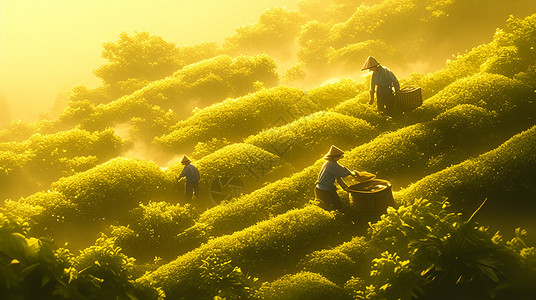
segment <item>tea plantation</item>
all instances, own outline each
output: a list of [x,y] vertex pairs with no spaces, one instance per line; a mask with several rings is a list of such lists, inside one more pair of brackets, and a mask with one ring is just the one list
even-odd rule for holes
[[[373,1],[301,1],[297,11],[274,7],[262,15],[258,23],[241,27],[219,47],[211,44],[179,47],[147,34],[121,34],[118,42],[105,44],[105,53],[129,56],[133,47],[145,60],[137,61],[143,73],[111,61],[95,71],[105,84],[98,88],[74,87],[68,105],[59,116],[28,123],[14,121],[0,132],[0,290],[3,299],[401,299],[533,299],[536,294],[536,204],[536,14],[496,22],[506,11],[513,13],[531,6],[523,1],[511,11],[501,1],[492,1],[495,10],[477,1],[387,0]],[[481,19],[500,28],[486,42],[457,55],[432,73],[398,76],[402,86],[422,87],[423,104],[413,110],[386,115],[369,104],[369,77],[342,76],[319,85],[336,70],[358,66],[371,50],[390,61],[415,59],[438,41],[433,33],[443,32],[446,41],[452,42],[455,33],[477,26],[466,14],[480,11],[490,13]],[[355,197],[339,187],[343,209],[327,210],[314,197],[314,186],[326,152],[335,144],[346,152],[339,163],[353,170],[369,172],[389,182],[394,201],[377,219],[361,213]],[[201,174],[198,192],[190,202],[184,199],[186,179],[180,177],[182,155],[188,155]],[[394,35],[402,24],[413,30],[424,27],[422,38],[410,42],[406,34]],[[281,61],[288,51],[294,51],[297,64],[282,71]],[[155,54],[134,46],[143,41],[163,51]]]

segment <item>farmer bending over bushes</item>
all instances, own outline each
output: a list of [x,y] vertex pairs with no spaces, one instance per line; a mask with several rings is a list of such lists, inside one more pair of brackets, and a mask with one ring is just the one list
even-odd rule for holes
[[379,62],[373,57],[369,56],[362,68],[362,71],[368,69],[373,72],[370,82],[370,99],[369,104],[373,104],[375,92],[376,94],[378,111],[384,112],[388,115],[392,115],[394,111],[395,99],[395,95],[393,92],[393,87],[396,93],[398,93],[400,89],[399,81],[398,80],[392,71],[385,67],[381,66]]
[[318,178],[315,189],[315,197],[321,201],[324,208],[335,209],[339,210],[342,208],[340,199],[337,193],[337,189],[334,184],[336,180],[341,187],[341,188],[346,189],[347,185],[342,178],[351,175],[361,182],[369,179],[375,176],[369,173],[352,171],[343,166],[339,165],[337,161],[343,157],[344,152],[335,146],[331,146],[330,150],[324,157],[326,160],[321,169]]
[[181,163],[185,166],[184,167],[180,175],[179,174],[179,179],[183,177],[187,178],[186,179],[185,194],[185,202],[191,202],[194,193],[197,199],[199,190],[199,185],[200,175],[198,170],[195,166],[191,164],[191,162],[187,156],[183,156]]

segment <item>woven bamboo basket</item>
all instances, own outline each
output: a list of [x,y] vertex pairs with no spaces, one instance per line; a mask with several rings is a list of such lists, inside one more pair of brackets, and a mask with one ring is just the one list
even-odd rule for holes
[[422,105],[422,95],[420,87],[413,88],[409,87],[406,87],[401,89],[395,96],[395,110],[400,111],[409,111],[414,109],[421,105]]

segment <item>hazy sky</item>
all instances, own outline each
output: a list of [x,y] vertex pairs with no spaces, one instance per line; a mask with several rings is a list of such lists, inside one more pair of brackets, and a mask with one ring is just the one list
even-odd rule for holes
[[291,9],[296,9],[298,0],[99,0],[0,0],[0,109],[2,109],[2,97],[8,102],[11,119],[34,120],[39,113],[49,111],[59,91],[69,90],[73,85],[82,84],[92,88],[100,85],[100,80],[91,72],[105,61],[100,56],[104,42],[117,40],[120,32],[147,31],[179,46],[204,42],[223,42],[224,38],[232,35],[236,27],[249,23],[255,23],[263,12],[270,7],[285,6]]

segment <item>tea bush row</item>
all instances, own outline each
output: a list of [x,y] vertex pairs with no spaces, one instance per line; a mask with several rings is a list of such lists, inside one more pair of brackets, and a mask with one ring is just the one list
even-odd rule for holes
[[4,192],[6,197],[26,196],[46,186],[62,177],[73,175],[78,172],[86,171],[94,166],[120,154],[126,147],[126,143],[111,130],[92,133],[84,130],[75,129],[67,131],[44,135],[38,134],[31,135],[26,141],[0,143],[0,187]]
[[127,220],[121,225],[112,225],[110,237],[114,239],[114,245],[121,248],[126,255],[133,257],[139,262],[154,262],[154,259],[158,257],[168,261],[174,259],[180,254],[182,249],[186,249],[186,245],[183,245],[184,240],[178,238],[184,231],[195,224],[195,220],[198,216],[198,212],[189,205],[171,204],[167,202],[151,202],[147,204],[140,203],[139,206],[128,212]]
[[498,29],[493,38],[492,42],[480,45],[465,53],[457,56],[453,59],[448,61],[445,68],[435,72],[419,77],[421,78],[414,77],[412,84],[421,86],[423,91],[423,97],[427,98],[435,94],[456,80],[483,72],[502,75],[512,78],[516,78],[521,80],[525,83],[534,87],[534,80],[531,79],[535,64],[533,47],[535,36],[534,32],[536,27],[536,15],[532,15],[522,19],[518,19],[511,16],[506,23],[506,28],[502,29]]
[[349,300],[353,298],[342,288],[319,274],[311,272],[302,272],[295,274],[288,274],[276,280],[276,281],[264,283],[255,294],[255,299],[272,300],[281,299],[311,300],[332,299],[337,300],[342,299]]
[[226,100],[208,107],[197,112],[192,116],[176,125],[171,133],[155,139],[158,144],[168,149],[182,149],[186,151],[191,151],[197,143],[208,141],[215,137],[220,139],[224,138],[232,142],[237,142],[250,135],[271,127],[275,124],[287,123],[297,118],[318,110],[317,105],[310,100],[305,93],[297,89],[282,87],[277,87],[272,89],[267,89],[239,98]]
[[[216,296],[207,294],[208,287],[201,285],[202,278],[200,278],[204,260],[211,257],[218,257],[222,263],[229,261],[244,272],[253,276],[269,276],[274,273],[282,272],[282,267],[298,259],[306,253],[322,247],[334,239],[338,232],[342,231],[340,222],[333,214],[315,206],[309,206],[299,210],[293,210],[230,235],[224,236],[210,240],[205,244],[150,273],[142,277],[139,282],[149,282],[162,287],[168,297],[174,298],[181,297],[194,297],[203,298]],[[215,274],[215,280],[228,278],[223,274]],[[218,284],[217,280],[211,284]],[[225,284],[220,287],[225,288]]]
[[[32,230],[48,236],[69,236],[74,240],[83,239],[75,236],[83,227],[86,242],[92,234],[103,230],[104,226],[124,219],[130,209],[137,207],[140,202],[146,203],[151,200],[168,199],[173,195],[173,183],[156,164],[139,160],[123,158],[116,158],[84,172],[71,176],[62,178],[51,185],[51,191],[41,192],[16,201],[6,201],[4,210],[7,214],[27,219],[38,226],[32,226]],[[88,224],[92,225],[88,229]]]
[[[513,239],[507,242],[497,233],[493,234],[486,228],[475,223],[472,216],[453,213],[448,203],[417,199],[412,205],[402,206],[397,209],[389,208],[377,223],[371,224],[367,237],[357,237],[334,248],[316,251],[306,256],[299,264],[305,270],[295,275],[286,275],[272,282],[264,282],[256,295],[269,295],[268,299],[282,297],[300,297],[314,288],[326,293],[331,289],[344,288],[342,295],[352,295],[354,299],[402,299],[429,298],[490,298],[507,299],[511,297],[522,298],[529,298],[534,289],[531,283],[536,275],[535,254],[534,247],[529,246],[526,231],[517,229]],[[298,284],[308,277],[317,278],[309,285]],[[318,281],[322,281],[327,287],[320,289]]]
[[[431,200],[442,201],[446,198],[457,208],[467,211],[474,210],[484,199],[488,198],[488,205],[505,209],[509,207],[533,207],[529,200],[535,193],[532,182],[535,175],[534,168],[536,161],[536,157],[533,153],[536,129],[533,127],[515,136],[497,148],[472,159],[467,160],[425,177],[414,184],[396,194],[396,199],[403,203],[411,202],[414,198],[426,197]],[[504,199],[509,199],[507,204]]]
[[[240,191],[234,191],[242,193],[252,191],[261,186],[273,176],[282,168],[289,168],[289,166],[283,163],[279,157],[251,144],[235,143],[218,150],[198,160],[193,162],[200,172],[201,178],[199,183],[200,189],[199,199],[196,199],[195,205],[200,207],[211,206],[218,203],[212,203],[212,198],[220,198],[226,196],[221,193],[228,193],[228,202],[234,196],[238,196],[238,194],[234,195],[231,191],[225,191],[226,183],[235,185],[235,188],[244,188]],[[166,175],[174,180],[179,180],[179,176],[184,166],[180,163],[174,163],[165,170]],[[179,183],[180,187],[186,179],[182,178]],[[210,192],[220,192],[217,195]],[[225,190],[218,190],[223,187]]]
[[295,166],[305,165],[315,160],[327,151],[331,145],[338,145],[338,147],[346,148],[358,145],[369,140],[376,134],[375,128],[365,121],[337,113],[321,111],[301,118],[289,124],[278,127],[273,127],[267,130],[261,132],[244,140],[245,143],[250,143],[277,155]]
[[209,209],[202,213],[200,216],[198,225],[202,224],[207,229],[210,236],[219,236],[225,234],[230,234],[234,232],[248,227],[262,220],[266,220],[294,208],[301,208],[314,198],[314,184],[316,180],[316,175],[321,165],[318,163],[292,175],[271,183],[248,194],[246,194],[228,203],[224,203]]
[[[486,149],[491,149],[501,142],[494,132],[503,124],[503,116],[471,105],[459,105],[429,122],[421,123],[383,134],[368,143],[358,146],[347,152],[341,163],[350,168],[374,173],[380,178],[387,179],[397,186],[404,186],[410,182],[459,162]],[[227,234],[251,225],[255,221],[268,218],[273,214],[281,213],[286,209],[300,206],[313,197],[314,183],[322,163],[322,159],[311,166],[293,175],[274,182],[251,193],[243,196],[232,202],[212,208],[201,214],[199,222],[209,225],[211,235]],[[508,131],[513,134],[520,128],[511,126]]]
[[501,75],[481,73],[473,76],[460,79],[451,84],[432,97],[427,100],[419,107],[408,115],[409,118],[422,121],[431,119],[450,108],[460,104],[470,104],[482,107],[495,112],[504,113],[530,103],[534,96],[534,90],[529,86],[517,80],[508,78]]

